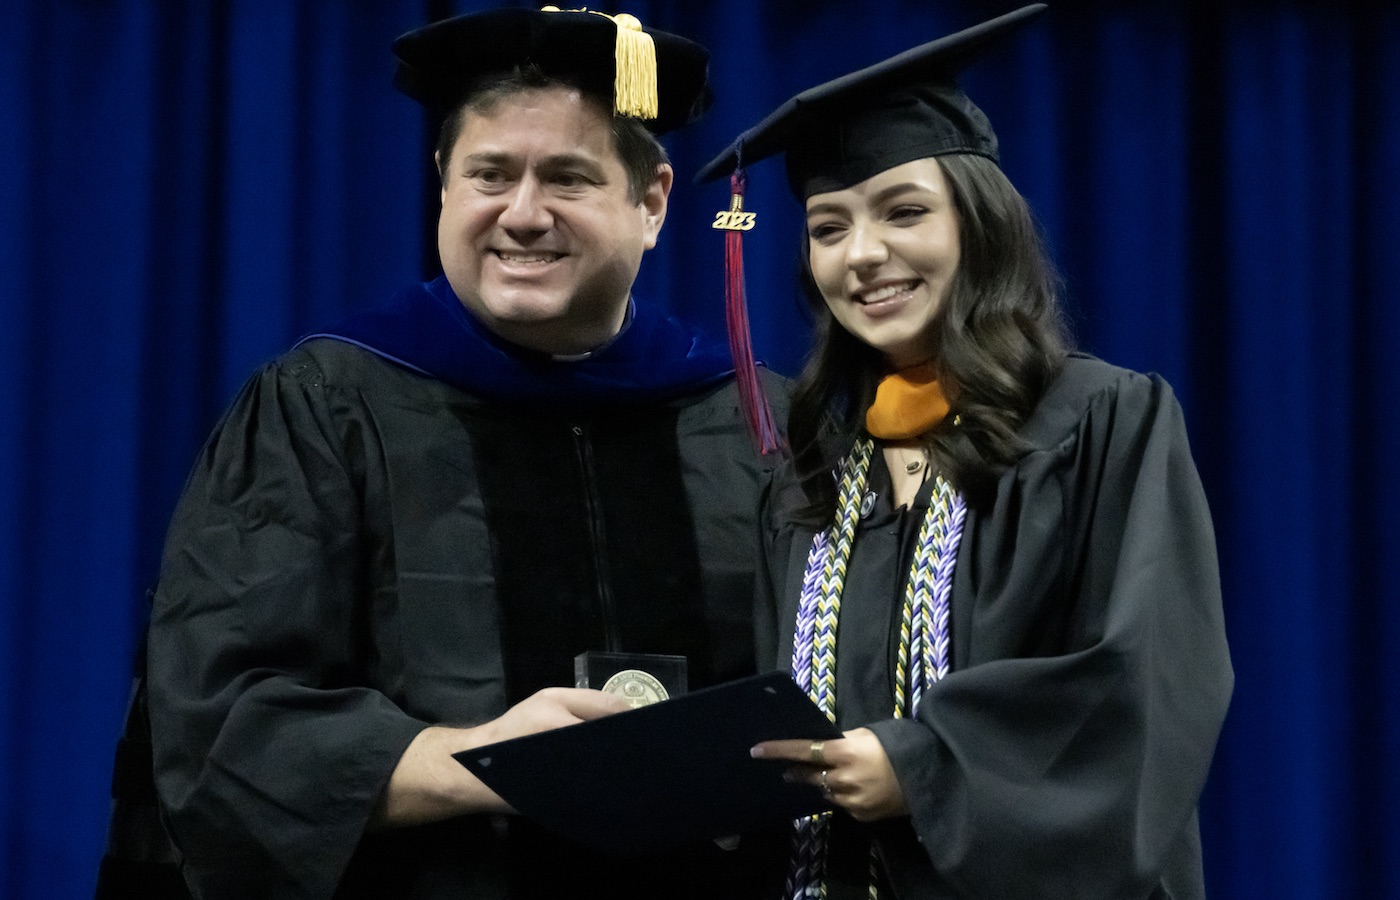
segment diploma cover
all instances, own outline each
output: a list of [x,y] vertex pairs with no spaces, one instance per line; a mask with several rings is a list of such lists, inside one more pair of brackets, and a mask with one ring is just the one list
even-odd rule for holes
[[830,803],[812,785],[784,782],[782,773],[795,764],[787,760],[754,760],[748,752],[754,744],[771,739],[837,739],[841,733],[785,673],[777,672],[734,681],[603,718],[460,752],[455,757],[523,816],[580,843],[615,854],[641,852],[782,825],[786,821],[832,808]]

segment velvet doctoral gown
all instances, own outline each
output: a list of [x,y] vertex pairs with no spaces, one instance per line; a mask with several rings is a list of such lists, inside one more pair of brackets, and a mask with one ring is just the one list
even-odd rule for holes
[[407,290],[388,305],[305,342],[255,373],[219,425],[194,467],[171,526],[149,632],[149,703],[155,775],[161,806],[191,887],[203,898],[341,897],[460,898],[758,896],[764,882],[758,841],[728,851],[709,841],[670,853],[612,856],[571,845],[517,817],[474,815],[414,828],[367,831],[374,805],[404,749],[427,724],[475,726],[546,686],[572,686],[574,655],[591,649],[686,655],[693,689],[753,672],[752,614],[757,496],[770,463],[753,449],[723,350],[638,305],[620,337],[588,359],[563,362],[503,345],[479,329],[442,280]]

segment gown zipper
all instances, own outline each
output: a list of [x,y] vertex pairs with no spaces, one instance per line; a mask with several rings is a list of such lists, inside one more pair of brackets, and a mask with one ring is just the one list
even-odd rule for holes
[[591,443],[583,425],[575,424],[572,428],[575,449],[581,472],[592,553],[595,590],[604,631],[605,651],[618,653],[621,649],[620,627],[617,619],[616,602],[604,573],[608,571],[608,560],[601,511],[601,505]]

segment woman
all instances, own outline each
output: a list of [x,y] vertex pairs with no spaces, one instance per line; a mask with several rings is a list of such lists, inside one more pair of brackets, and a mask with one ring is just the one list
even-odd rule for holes
[[996,139],[985,117],[951,80],[972,55],[1042,9],[1028,7],[801,94],[741,137],[701,174],[714,176],[783,152],[790,184],[806,208],[805,285],[818,319],[817,347],[800,379],[788,427],[793,459],[775,478],[764,506],[766,569],[758,609],[760,660],[786,667],[844,732],[843,740],[814,741],[802,735],[756,745],[754,756],[792,762],[789,776],[822,789],[836,811],[796,823],[789,897],[1198,897],[1204,895],[1196,807],[1231,691],[1213,534],[1176,401],[1165,382],[1067,351],[1051,274],[1026,205],[996,165]]

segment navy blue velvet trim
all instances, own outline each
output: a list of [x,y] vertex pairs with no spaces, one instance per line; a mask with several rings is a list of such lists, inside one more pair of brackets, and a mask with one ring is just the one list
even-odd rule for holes
[[708,339],[680,321],[637,304],[628,326],[607,346],[584,360],[562,361],[504,342],[479,324],[456,297],[444,277],[401,290],[381,306],[349,316],[325,330],[305,336],[298,343],[317,338],[330,338],[355,344],[394,363],[438,379],[475,396],[494,401],[549,407],[610,407],[673,399],[716,385],[732,374],[734,368],[726,345]]

